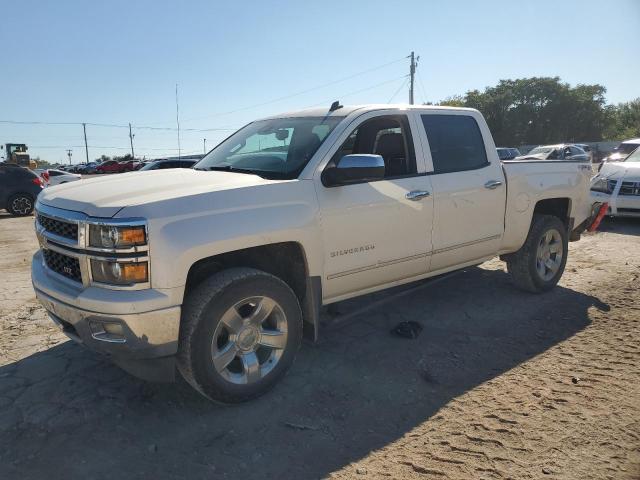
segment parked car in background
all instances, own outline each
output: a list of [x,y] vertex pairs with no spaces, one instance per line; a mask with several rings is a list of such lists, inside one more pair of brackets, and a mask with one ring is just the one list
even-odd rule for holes
[[23,216],[31,214],[34,208],[36,200],[44,185],[43,179],[36,173],[26,168],[11,164],[4,163],[0,163],[0,209],[5,209],[13,215],[19,216]]
[[516,148],[508,147],[498,147],[497,150],[499,159],[502,160],[512,160],[521,155],[520,151]]
[[109,160],[102,163],[96,167],[96,173],[106,174],[107,173],[119,173],[123,170],[119,162],[115,160]]
[[76,172],[76,173],[85,174],[91,174],[96,172],[96,168],[100,164],[96,162],[91,162],[87,164],[82,164],[77,167]]
[[590,162],[594,163],[594,152],[591,146],[586,144],[573,144],[577,147],[580,148],[586,153],[588,157]]
[[47,177],[45,183],[46,186],[50,186],[57,185],[79,180],[82,178],[80,174],[77,174],[55,169],[50,169],[46,171]]
[[640,138],[636,138],[623,141],[618,146],[614,148],[612,153],[603,159],[603,162],[616,162],[621,161],[631,153],[635,151],[640,145]]
[[198,162],[194,160],[177,160],[173,159],[171,160],[159,160],[146,163],[139,171],[155,170],[159,169],[182,168],[191,168]]
[[119,162],[120,164],[121,172],[128,172],[138,170],[143,166],[141,161],[127,160],[129,161],[123,161]]
[[559,160],[582,161],[586,162],[589,161],[589,157],[583,149],[572,144],[556,144],[558,145],[537,146],[525,155],[518,156],[515,160]]
[[608,214],[613,216],[640,217],[640,148],[636,148],[631,154],[621,161],[604,163],[598,174],[591,180],[591,193],[593,201],[609,203]]

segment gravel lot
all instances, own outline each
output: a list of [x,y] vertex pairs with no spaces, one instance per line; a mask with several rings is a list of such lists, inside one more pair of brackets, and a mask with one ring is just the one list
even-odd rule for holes
[[[460,274],[388,294],[379,294],[337,305],[328,312],[321,344],[304,346],[292,371],[274,391],[257,401],[233,407],[218,407],[200,398],[182,381],[174,385],[148,384],[131,377],[61,335],[35,301],[29,278],[30,257],[36,249],[32,218],[13,218],[0,214],[0,479],[176,478],[495,478],[640,479],[640,221],[606,221],[602,231],[573,244],[562,285],[550,293],[536,297],[513,289],[500,261],[492,261]],[[402,340],[389,335],[390,328],[405,318],[419,320],[425,328],[418,340]]]

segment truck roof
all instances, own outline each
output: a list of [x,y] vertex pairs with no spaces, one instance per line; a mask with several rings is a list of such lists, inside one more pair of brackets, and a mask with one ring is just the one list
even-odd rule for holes
[[264,119],[280,118],[301,117],[339,116],[338,117],[346,116],[356,111],[361,111],[361,113],[365,113],[369,111],[394,109],[409,110],[440,110],[463,111],[476,111],[475,109],[459,107],[436,106],[430,105],[391,104],[366,104],[362,105],[347,105],[343,106],[337,110],[330,112],[328,107],[318,107],[281,113],[263,118]]

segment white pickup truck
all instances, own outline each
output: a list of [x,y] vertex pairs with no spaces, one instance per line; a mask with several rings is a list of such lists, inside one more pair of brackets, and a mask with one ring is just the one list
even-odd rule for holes
[[241,402],[265,392],[289,370],[303,337],[317,338],[321,306],[473,265],[501,255],[517,286],[533,293],[552,289],[564,271],[569,241],[578,239],[593,215],[589,192],[590,164],[570,161],[500,161],[486,122],[476,109],[379,105],[343,107],[336,103],[330,108],[289,113],[252,122],[219,144],[193,168],[127,173],[49,188],[39,196],[36,208],[36,230],[41,246],[32,261],[32,279],[37,297],[68,337],[111,356],[114,362],[140,377],[158,380],[173,379],[176,367],[190,384],[210,399],[225,402]]

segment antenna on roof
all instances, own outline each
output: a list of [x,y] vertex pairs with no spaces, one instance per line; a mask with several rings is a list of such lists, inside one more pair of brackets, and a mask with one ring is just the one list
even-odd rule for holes
[[334,101],[331,105],[329,112],[332,112],[341,108],[343,108],[343,104],[342,106],[339,101]]

